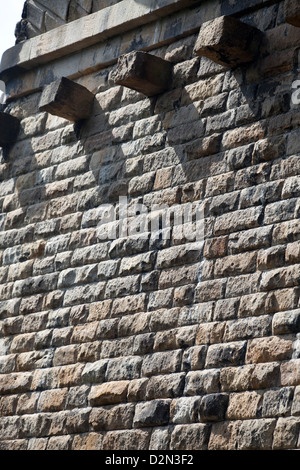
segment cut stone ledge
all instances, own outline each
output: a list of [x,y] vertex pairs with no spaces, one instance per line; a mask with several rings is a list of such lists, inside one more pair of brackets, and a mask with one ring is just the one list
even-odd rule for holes
[[67,78],[62,77],[44,88],[39,105],[39,110],[48,112],[49,113],[63,118],[73,122],[77,122],[89,118],[91,111],[94,98],[94,94],[86,88]]
[[6,147],[10,145],[16,141],[18,133],[19,133],[20,125],[20,120],[15,117],[9,114],[4,112],[0,112],[0,147]]
[[172,64],[165,60],[145,52],[138,51],[134,51],[119,57],[117,67],[112,76],[115,84],[124,86],[137,91],[149,97],[165,92],[170,86],[172,75]]
[[221,65],[232,68],[244,64],[252,62],[258,54],[260,44],[262,36],[262,32],[255,28],[231,16],[223,16],[207,22],[202,25],[194,49],[194,53],[199,56],[204,56]]
[[299,27],[300,27],[300,5],[299,0],[285,0],[284,7],[284,12],[285,22],[294,26]]

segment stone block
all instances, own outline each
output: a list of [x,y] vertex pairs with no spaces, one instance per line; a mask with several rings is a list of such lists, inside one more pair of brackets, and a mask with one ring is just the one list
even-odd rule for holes
[[262,35],[260,31],[253,27],[244,23],[233,17],[227,16],[223,16],[204,23],[201,27],[200,32],[194,50],[197,55],[206,57],[223,66],[234,67],[243,64],[251,62],[256,58],[260,42]]
[[190,372],[187,374],[184,395],[189,396],[207,394],[215,393],[219,391],[220,381],[219,382],[220,377],[220,373],[218,369],[211,369],[207,371],[200,371]]
[[90,115],[94,96],[91,92],[84,87],[64,77],[52,83],[44,88],[39,105],[40,111],[45,111],[49,113],[63,118],[73,122],[79,121],[83,119],[87,119]]
[[259,363],[277,361],[281,361],[291,359],[292,353],[292,339],[288,337],[269,336],[265,338],[257,338],[252,340],[248,342],[248,345],[246,357],[246,363]]
[[271,450],[272,444],[273,435],[276,423],[276,419],[260,419],[258,420],[246,420],[242,422],[237,437],[237,448],[240,450]]
[[220,344],[211,345],[208,349],[205,368],[219,367],[223,367],[235,365],[243,365],[245,358],[247,344],[243,341],[239,341],[241,342],[236,342]]
[[228,405],[229,396],[226,394],[221,394],[210,394],[203,397],[200,404],[199,413],[199,417],[201,422],[210,422],[223,421],[225,418],[225,416]]
[[151,96],[159,94],[167,90],[171,82],[172,70],[172,64],[169,62],[160,58],[144,52],[138,51],[134,51],[119,58],[117,68],[114,73],[114,82],[119,85],[122,85],[135,90],[147,96]]
[[275,313],[273,318],[272,325],[273,334],[276,335],[287,334],[292,333],[296,333],[300,331],[300,310],[299,309],[295,310]]
[[226,414],[226,418],[230,420],[245,419],[249,419],[256,418],[260,409],[260,405],[262,398],[262,393],[255,391],[248,391],[241,393],[234,393],[230,394],[229,398],[229,402]]
[[123,402],[126,398],[129,381],[120,381],[116,382],[110,382],[104,383],[100,385],[93,386],[89,395],[89,401],[92,407],[93,406],[110,405]]
[[120,405],[94,408],[90,415],[90,423],[93,429],[93,430],[97,431],[132,428],[131,427],[134,414],[134,404],[122,404]]
[[300,27],[300,5],[298,1],[299,0],[285,0],[284,7],[284,13],[285,21],[290,24],[297,27]]
[[210,430],[208,425],[200,423],[202,424],[197,424],[179,425],[175,426],[174,430],[171,437],[170,448],[172,450],[207,450],[209,435]]
[[288,416],[291,414],[291,410],[293,398],[294,388],[292,387],[284,387],[278,390],[270,390],[264,393],[262,407],[261,412],[263,417],[273,417]]
[[115,451],[116,449],[121,450],[148,450],[149,442],[151,434],[150,430],[141,431],[141,429],[131,430],[111,431],[106,433],[103,440],[103,445],[102,449],[105,450]]
[[133,422],[133,428],[141,427],[160,426],[168,423],[170,414],[170,402],[166,400],[154,400],[152,401],[138,404],[136,407],[135,414]]
[[289,449],[293,450],[297,448],[297,442],[299,434],[300,426],[300,422],[299,418],[291,417],[286,418],[279,418],[277,422],[276,427],[274,431],[273,444],[273,450]]
[[0,112],[0,147],[4,147],[13,143],[16,139],[19,132],[20,126],[20,120],[15,117],[9,114],[4,112]]

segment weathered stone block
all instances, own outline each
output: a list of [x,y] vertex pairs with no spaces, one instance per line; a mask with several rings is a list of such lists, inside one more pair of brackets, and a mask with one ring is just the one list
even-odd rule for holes
[[226,414],[226,418],[230,420],[233,419],[249,419],[256,418],[259,411],[259,407],[262,399],[262,393],[255,391],[248,391],[241,393],[236,393],[230,394],[229,398],[229,402]]
[[130,429],[131,427],[134,414],[134,404],[122,404],[120,405],[103,407],[95,408],[91,412],[89,420],[92,427],[95,431],[99,431],[119,429]]
[[173,398],[181,395],[184,387],[185,379],[185,374],[171,374],[167,376],[159,376],[151,377],[148,382],[146,389],[145,398],[148,400],[152,400],[156,398]]
[[16,139],[20,129],[20,123],[19,119],[9,114],[4,112],[0,112],[0,147],[4,147],[13,143]]
[[272,330],[274,335],[287,334],[292,333],[296,333],[300,331],[300,310],[299,309],[295,310],[275,313],[272,323]]
[[211,393],[215,393],[219,391],[220,381],[220,373],[218,369],[212,369],[207,371],[200,371],[190,372],[187,374],[184,395],[189,396],[207,394]]
[[207,22],[202,25],[200,31],[194,50],[197,55],[206,57],[221,65],[226,66],[233,67],[253,61],[257,55],[261,37],[261,32],[255,28],[248,25],[233,17],[227,16],[223,16]]
[[298,0],[285,0],[284,7],[284,13],[285,21],[290,24],[297,27],[300,27],[300,6]]
[[84,87],[64,77],[63,77],[44,88],[39,105],[40,110],[66,119],[75,122],[83,119],[87,119],[90,115],[94,96],[91,92]]
[[228,406],[229,396],[226,394],[221,394],[213,394],[207,395],[202,398],[199,409],[199,417],[201,422],[207,422],[224,421],[226,412]]
[[287,418],[278,418],[276,426],[274,433],[273,442],[273,450],[288,449],[297,449],[297,443],[299,448],[298,439],[300,427],[300,422],[299,418],[293,417],[289,417]]
[[169,422],[170,410],[170,401],[164,400],[154,400],[149,402],[143,403],[136,405],[135,415],[133,421],[133,427],[143,427],[158,426],[166,424]]
[[271,450],[272,444],[273,435],[276,423],[276,419],[260,419],[258,420],[247,420],[242,422],[237,436],[237,448],[240,450]]
[[245,362],[245,357],[247,344],[244,340],[239,342],[236,342],[220,344],[212,345],[208,348],[208,350],[205,367],[207,368],[218,367],[222,367],[236,365],[241,365]]
[[286,416],[290,415],[292,404],[294,390],[293,387],[287,387],[277,390],[272,390],[265,392],[263,399],[262,408],[262,417],[273,417]]
[[121,450],[148,450],[149,442],[151,434],[151,431],[147,430],[144,431],[140,429],[138,430],[131,430],[111,431],[106,434],[103,440],[103,450],[108,450],[115,451],[116,449]]
[[172,68],[172,64],[169,62],[160,58],[144,52],[139,51],[135,51],[119,57],[117,68],[113,77],[116,84],[125,86],[135,90],[147,96],[151,96],[159,94],[167,90],[171,82]]
[[209,426],[204,424],[190,424],[186,425],[179,425],[175,426],[174,430],[171,437],[170,448],[172,450],[207,450],[207,448],[209,437]]
[[257,338],[249,341],[247,350],[246,359],[246,363],[258,363],[265,362],[280,361],[284,360],[291,359],[292,353],[292,339],[288,337],[269,336],[264,338]]
[[116,382],[109,382],[99,385],[93,386],[89,395],[89,401],[92,407],[93,406],[109,405],[123,402],[126,398],[129,381],[120,381]]

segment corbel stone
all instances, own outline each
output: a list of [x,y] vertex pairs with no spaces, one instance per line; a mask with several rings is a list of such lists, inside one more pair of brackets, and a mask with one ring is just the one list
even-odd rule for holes
[[134,51],[127,54],[120,56],[118,60],[117,67],[113,74],[113,79],[115,83],[135,90],[149,97],[162,93],[169,88],[172,76],[172,64],[165,60],[145,52],[139,51]]
[[255,28],[231,16],[222,16],[204,23],[201,27],[194,49],[196,55],[206,57],[221,65],[232,68],[246,63],[252,62],[256,57],[259,51],[259,47],[262,36],[262,32]]
[[9,114],[4,112],[0,112],[0,147],[6,147],[12,144],[16,141],[19,131],[20,127],[20,123],[19,119]]
[[62,77],[44,88],[40,101],[39,106],[40,111],[45,111],[49,113],[66,119],[73,122],[77,122],[89,118],[91,111],[94,98],[94,94],[83,86],[69,79]]
[[297,27],[300,27],[300,5],[299,0],[285,0],[284,7],[284,12],[285,22]]

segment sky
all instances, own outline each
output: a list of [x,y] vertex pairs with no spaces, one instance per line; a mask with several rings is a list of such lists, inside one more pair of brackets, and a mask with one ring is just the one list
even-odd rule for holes
[[[1,59],[3,52],[9,48],[15,46],[15,38],[14,33],[16,24],[21,18],[24,2],[24,0],[0,0],[1,11],[0,20],[0,59]],[[4,88],[3,87],[3,83],[0,82],[0,89]],[[1,90],[0,92],[0,102],[1,100]],[[2,98],[3,101],[3,95]]]

